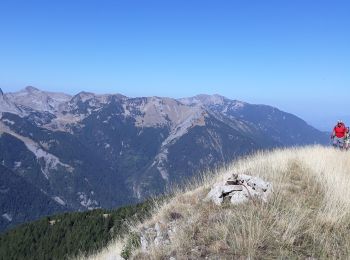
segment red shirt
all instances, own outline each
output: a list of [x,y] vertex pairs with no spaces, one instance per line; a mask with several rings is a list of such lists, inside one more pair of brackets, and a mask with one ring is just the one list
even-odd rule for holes
[[337,124],[334,128],[334,132],[335,136],[339,138],[343,138],[345,135],[347,131],[345,125],[341,124],[340,126],[338,125]]

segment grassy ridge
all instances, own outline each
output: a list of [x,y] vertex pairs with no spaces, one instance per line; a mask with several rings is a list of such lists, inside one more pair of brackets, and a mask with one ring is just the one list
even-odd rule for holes
[[38,221],[22,225],[1,235],[0,238],[0,259],[67,259],[79,255],[91,254],[104,247],[112,240],[123,235],[128,229],[130,222],[141,220],[150,215],[153,205],[153,201],[149,201],[133,206],[123,207],[116,210],[97,210],[75,213],[67,213],[44,218]]
[[[350,254],[350,153],[319,146],[311,147],[287,149],[270,152],[263,152],[234,163],[215,177],[196,184],[186,192],[180,192],[157,210],[150,219],[137,226],[134,230],[140,230],[144,227],[154,226],[157,222],[166,229],[169,224],[176,225],[176,232],[172,237],[169,244],[158,245],[152,243],[147,251],[143,251],[136,249],[132,252],[132,259],[167,259],[171,257],[178,259],[238,259],[242,258],[257,259],[304,259],[308,258],[325,259],[348,259]],[[233,173],[242,173],[260,177],[272,183],[274,191],[267,203],[251,202],[239,205],[226,204],[217,206],[210,202],[203,201],[210,188],[215,182],[226,179]],[[182,217],[173,222],[172,216],[180,213]],[[104,259],[96,254],[92,259]]]

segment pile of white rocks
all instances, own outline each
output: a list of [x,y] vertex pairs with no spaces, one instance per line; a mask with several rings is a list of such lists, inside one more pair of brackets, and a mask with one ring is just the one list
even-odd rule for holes
[[224,201],[229,200],[233,204],[238,204],[246,202],[249,200],[259,199],[265,202],[267,201],[269,195],[272,191],[272,185],[258,177],[254,177],[249,175],[243,174],[232,174],[227,180],[216,183],[212,188],[208,194],[205,200],[207,201],[211,201],[218,205],[222,204]]

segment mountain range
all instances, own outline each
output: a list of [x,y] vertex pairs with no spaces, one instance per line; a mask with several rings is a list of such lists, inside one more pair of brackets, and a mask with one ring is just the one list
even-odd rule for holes
[[314,128],[298,117],[266,105],[256,105],[229,99],[219,95],[200,95],[188,98],[176,99],[161,97],[146,97],[132,98],[119,94],[109,94],[101,95],[85,92],[81,92],[73,96],[68,94],[43,91],[33,87],[27,87],[20,91],[12,93],[4,93],[0,89],[0,230],[4,230],[19,223],[35,219],[41,216],[66,211],[80,211],[98,208],[114,208],[140,201],[152,195],[163,193],[170,184],[181,183],[207,169],[221,166],[241,156],[258,150],[274,148],[327,142],[327,135]]

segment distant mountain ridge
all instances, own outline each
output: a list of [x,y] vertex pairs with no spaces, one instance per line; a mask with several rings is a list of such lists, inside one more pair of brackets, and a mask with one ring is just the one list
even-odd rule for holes
[[[237,157],[259,149],[327,142],[327,136],[307,124],[299,118],[269,106],[249,104],[241,101],[231,100],[219,95],[200,95],[189,98],[178,99],[155,97],[130,98],[119,94],[98,95],[86,92],[81,92],[73,96],[62,93],[46,92],[33,87],[28,87],[18,92],[10,93],[0,92],[0,161],[3,167],[0,172],[5,168],[21,177],[48,197],[62,210],[84,210],[102,207],[111,208],[139,201],[150,195],[163,192],[168,184],[181,182],[208,168],[216,167],[231,161]],[[0,229],[15,224],[7,219]],[[26,220],[31,218],[32,212],[26,212]],[[6,190],[8,185],[5,181],[2,190]],[[2,214],[15,214],[12,212],[0,212]]]

